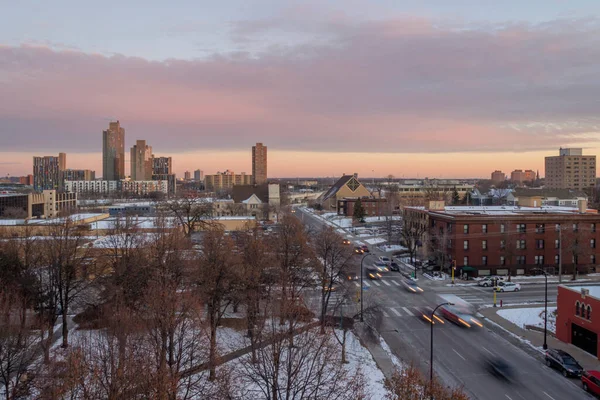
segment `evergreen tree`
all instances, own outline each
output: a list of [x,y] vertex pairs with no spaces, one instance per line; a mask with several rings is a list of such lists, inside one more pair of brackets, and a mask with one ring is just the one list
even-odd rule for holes
[[353,218],[359,222],[364,224],[366,214],[365,210],[360,199],[358,199],[355,204],[354,207]]
[[452,204],[455,205],[460,203],[460,197],[458,192],[455,186],[452,195]]

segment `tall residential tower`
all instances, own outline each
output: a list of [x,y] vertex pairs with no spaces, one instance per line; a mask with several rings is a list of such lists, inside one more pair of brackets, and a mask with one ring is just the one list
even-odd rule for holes
[[131,166],[130,176],[132,181],[148,181],[152,180],[153,168],[153,163],[152,146],[147,145],[145,140],[137,140],[135,145],[131,149],[131,156],[130,160]]
[[108,130],[103,131],[103,162],[102,179],[110,181],[125,179],[125,155],[124,144],[125,130],[120,125],[120,121],[110,122]]
[[596,155],[582,155],[582,148],[561,148],[559,152],[559,156],[550,156],[545,158],[545,187],[552,189],[576,189],[581,190],[595,187],[596,183]]
[[58,157],[54,156],[33,157],[33,182],[34,190],[38,191],[62,189],[63,185],[62,177],[63,172],[66,168],[66,153],[59,153]]
[[253,184],[261,184],[266,183],[267,179],[267,147],[261,143],[257,143],[256,145],[252,147],[252,178]]

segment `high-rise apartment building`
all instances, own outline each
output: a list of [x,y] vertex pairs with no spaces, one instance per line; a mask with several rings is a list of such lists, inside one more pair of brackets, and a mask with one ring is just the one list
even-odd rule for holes
[[596,156],[586,155],[582,155],[582,148],[561,148],[559,151],[559,156],[553,156],[545,157],[545,187],[553,189],[558,189],[562,188],[571,189],[578,189],[580,190],[595,187],[596,183]]
[[205,184],[206,190],[215,191],[232,188],[235,185],[248,185],[253,184],[252,175],[248,175],[243,172],[240,174],[236,174],[232,171],[227,170],[224,172],[218,172],[214,175],[205,175]]
[[511,181],[512,181],[516,183],[521,184],[525,182],[532,181],[536,179],[536,175],[535,171],[531,170],[525,170],[525,171],[518,169],[520,170],[515,170],[511,172]]
[[261,143],[257,143],[256,145],[252,147],[252,170],[253,184],[259,184],[266,183],[267,179],[267,147]]
[[505,181],[506,177],[506,176],[503,172],[499,170],[494,170],[496,171],[492,172],[491,177],[492,182],[497,184],[502,182]]
[[185,171],[184,174],[184,180],[186,181],[190,181],[191,179],[191,175],[190,171]]
[[63,181],[90,181],[95,179],[95,172],[87,169],[82,170],[80,169],[64,169],[61,175]]
[[176,191],[176,177],[173,172],[172,161],[172,157],[153,157],[152,180],[155,181],[168,181],[168,195],[174,195]]
[[130,163],[131,167],[130,176],[132,181],[148,181],[152,180],[153,166],[152,151],[152,147],[146,144],[146,140],[137,140],[135,145],[131,148],[130,157]]
[[61,177],[62,177],[62,173],[66,168],[66,153],[59,153],[59,157],[53,156],[33,157],[33,182],[34,190],[38,191],[62,189],[63,185]]
[[125,130],[120,125],[120,121],[110,122],[108,130],[103,131],[103,165],[102,178],[105,180],[120,180],[125,178],[125,153],[124,146]]
[[194,171],[194,180],[198,182],[203,181],[204,179],[204,172],[201,170],[199,169]]

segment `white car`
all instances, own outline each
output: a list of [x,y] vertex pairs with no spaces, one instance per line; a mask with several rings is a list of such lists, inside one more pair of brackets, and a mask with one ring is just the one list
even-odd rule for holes
[[384,256],[380,256],[379,259],[379,261],[388,265],[390,265],[392,261],[389,257]]
[[497,291],[500,292],[506,292],[513,291],[517,292],[521,289],[521,285],[517,283],[509,282],[499,282],[497,287],[493,288]]
[[489,277],[485,277],[478,282],[478,286],[489,287],[494,286],[494,282],[496,279],[499,283],[505,279],[503,277],[495,276],[487,276]]

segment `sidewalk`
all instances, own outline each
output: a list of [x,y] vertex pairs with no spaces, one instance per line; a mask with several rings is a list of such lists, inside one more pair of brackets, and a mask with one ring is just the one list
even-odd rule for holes
[[[512,306],[500,308],[486,308],[479,311],[485,318],[511,333],[519,338],[521,342],[527,341],[539,353],[539,357],[543,355],[543,332],[528,330],[523,329],[498,315],[497,311],[503,309],[528,308],[533,307],[530,305],[523,305],[519,306]],[[600,370],[600,360],[590,354],[571,344],[565,343],[558,340],[548,333],[547,338],[547,343],[549,348],[554,348],[564,350],[573,356],[582,366],[585,370]]]

